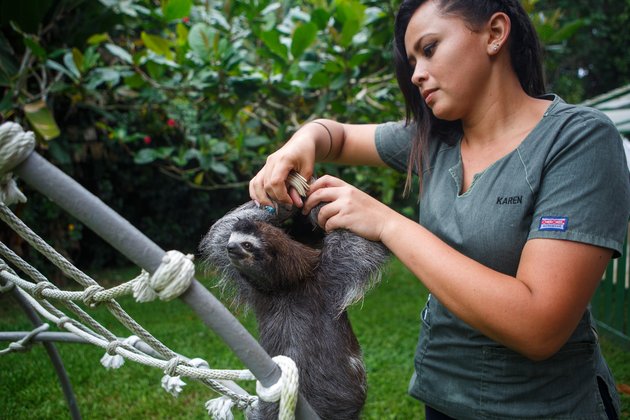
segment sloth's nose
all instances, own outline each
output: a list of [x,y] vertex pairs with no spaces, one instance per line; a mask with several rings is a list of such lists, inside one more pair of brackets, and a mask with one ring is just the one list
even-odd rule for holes
[[238,243],[234,242],[229,242],[227,245],[227,250],[229,255],[235,256],[239,256],[243,254]]

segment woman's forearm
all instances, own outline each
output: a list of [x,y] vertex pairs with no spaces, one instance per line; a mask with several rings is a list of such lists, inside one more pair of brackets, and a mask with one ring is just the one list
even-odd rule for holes
[[383,230],[381,240],[427,287],[439,301],[458,317],[490,338],[532,359],[543,359],[552,355],[564,344],[580,320],[611,254],[609,250],[574,242],[539,239],[527,243],[516,276],[510,276],[496,271],[460,253],[423,227],[401,215],[392,216]]

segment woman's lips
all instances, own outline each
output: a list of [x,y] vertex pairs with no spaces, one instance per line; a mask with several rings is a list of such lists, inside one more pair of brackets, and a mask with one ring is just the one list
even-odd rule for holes
[[432,100],[434,97],[434,93],[438,90],[436,89],[428,89],[424,91],[423,90],[422,95],[426,103],[429,104]]

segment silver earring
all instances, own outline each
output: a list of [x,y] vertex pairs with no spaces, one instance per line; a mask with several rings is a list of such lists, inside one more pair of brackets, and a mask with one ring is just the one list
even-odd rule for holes
[[494,52],[498,51],[498,50],[500,46],[500,44],[499,43],[495,43],[493,46],[493,50]]

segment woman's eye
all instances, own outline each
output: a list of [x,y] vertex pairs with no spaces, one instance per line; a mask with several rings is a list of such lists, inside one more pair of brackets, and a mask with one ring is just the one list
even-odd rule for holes
[[423,51],[424,55],[428,58],[430,57],[434,54],[437,43],[438,42],[433,42],[423,47]]

